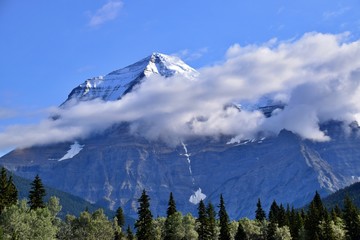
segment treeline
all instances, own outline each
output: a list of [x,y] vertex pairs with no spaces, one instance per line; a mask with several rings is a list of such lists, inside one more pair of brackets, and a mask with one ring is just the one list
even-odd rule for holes
[[102,209],[91,212],[85,209],[78,217],[68,214],[64,220],[57,217],[61,207],[58,198],[52,196],[48,202],[44,202],[45,191],[39,176],[34,177],[27,200],[18,200],[16,188],[12,181],[12,177],[7,175],[7,171],[3,168],[0,173],[0,239],[70,239],[78,239],[95,240],[99,239],[112,240],[130,240],[134,239],[143,240],[218,240],[286,240],[290,239],[299,240],[351,240],[360,239],[360,217],[358,208],[354,205],[349,196],[344,198],[344,208],[335,207],[330,210],[324,207],[320,196],[317,192],[307,209],[297,210],[289,205],[285,206],[274,201],[267,214],[263,209],[259,198],[255,208],[255,219],[242,218],[237,221],[231,221],[226,211],[225,200],[221,194],[218,205],[201,201],[198,206],[198,213],[196,217],[189,214],[184,215],[177,210],[174,196],[170,192],[166,216],[154,218],[150,210],[150,198],[144,189],[138,201],[138,217],[135,224],[135,230],[125,224],[123,210],[119,207],[114,218],[110,219],[105,215]]

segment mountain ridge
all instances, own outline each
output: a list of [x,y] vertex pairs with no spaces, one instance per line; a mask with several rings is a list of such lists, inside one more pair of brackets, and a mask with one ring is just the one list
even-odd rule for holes
[[[345,133],[342,122],[333,121],[321,124],[320,128],[332,138],[328,142],[316,142],[304,139],[298,135],[283,129],[278,135],[269,137],[229,143],[230,136],[221,135],[216,138],[200,136],[194,136],[182,141],[179,145],[171,146],[162,141],[149,140],[142,136],[132,133],[130,124],[126,122],[115,124],[101,133],[95,133],[88,137],[66,142],[15,150],[0,158],[0,163],[21,176],[30,179],[36,174],[41,174],[44,183],[83,198],[93,203],[99,203],[103,206],[112,209],[120,205],[129,216],[136,217],[137,201],[144,188],[150,196],[153,215],[165,215],[169,193],[173,192],[179,211],[195,213],[197,209],[196,203],[201,199],[216,204],[221,193],[227,201],[228,210],[232,219],[244,216],[250,217],[254,216],[253,205],[258,198],[262,199],[264,209],[268,209],[272,200],[292,204],[296,207],[301,207],[312,199],[314,191],[318,191],[324,196],[357,181],[360,176],[360,165],[357,160],[360,156],[359,126],[351,126],[352,131]],[[86,84],[79,88],[77,93],[72,95],[75,102],[92,100],[98,98],[102,100],[117,101],[147,78],[145,72],[148,62],[152,63],[147,72],[149,77],[159,75],[168,78],[176,75],[176,71],[163,71],[169,67],[164,63],[165,68],[158,67],[161,56],[152,55],[136,63],[110,73],[108,80],[96,79],[100,84],[86,88]],[[114,84],[124,72],[132,76],[122,85],[114,92]],[[263,114],[270,118],[273,110],[285,107],[280,105],[264,106]],[[191,68],[183,67],[190,76],[198,75]],[[108,92],[98,86],[103,85],[111,87]],[[127,71],[132,67],[136,67],[136,71]],[[180,72],[178,77],[188,77]],[[91,90],[93,95],[86,96]],[[66,102],[71,102],[71,95]]]
[[141,83],[143,79],[151,76],[155,74],[165,77],[171,77],[179,74],[187,78],[193,79],[198,75],[197,71],[186,64],[183,61],[176,57],[154,52],[149,56],[135,63],[111,72],[104,76],[100,76],[89,79],[72,90],[65,101],[61,106],[66,106],[71,101],[87,101],[95,99],[100,99],[106,101],[112,101],[121,99],[126,94],[132,91],[133,87]]

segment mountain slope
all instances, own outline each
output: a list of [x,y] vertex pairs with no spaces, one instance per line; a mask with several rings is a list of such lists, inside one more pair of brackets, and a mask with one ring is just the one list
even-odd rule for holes
[[155,74],[165,77],[173,76],[178,74],[190,79],[195,78],[198,74],[195,70],[184,63],[179,58],[158,53],[153,53],[153,54],[143,59],[138,62],[121,69],[112,72],[103,77],[101,76],[86,80],[85,82],[72,90],[67,99],[62,105],[65,106],[70,102],[85,101],[96,99],[101,99],[106,101],[119,100],[124,95],[129,92],[145,78]]
[[[256,200],[261,197],[264,209],[268,209],[273,200],[292,204],[296,207],[301,207],[311,200],[315,191],[319,191],[323,197],[358,180],[360,176],[360,148],[359,129],[357,125],[352,125],[352,132],[345,133],[341,122],[332,121],[322,125],[322,129],[332,138],[329,142],[315,142],[303,139],[289,131],[282,130],[279,135],[270,138],[250,139],[241,143],[227,144],[230,136],[224,136],[217,138],[194,137],[176,146],[170,146],[164,142],[148,140],[138,135],[132,134],[129,123],[118,123],[105,131],[77,141],[33,147],[26,149],[17,149],[0,158],[0,163],[20,176],[30,179],[39,173],[44,183],[114,210],[120,204],[128,215],[136,218],[137,201],[143,189],[147,190],[151,199],[151,206],[154,216],[165,214],[169,193],[173,192],[179,210],[196,214],[198,202],[202,199],[218,204],[220,194],[223,194],[229,214],[233,218],[254,216]],[[191,78],[196,76],[197,72],[176,58],[160,54],[154,54],[137,63],[109,74],[103,78],[90,80],[74,89],[62,107],[78,102],[97,98],[110,101],[119,99],[148,77],[157,74],[167,77],[178,74],[183,77]],[[270,117],[273,109],[285,106],[263,106],[265,116]]]
[[[46,195],[44,199],[46,203],[51,196],[55,196],[59,198],[62,209],[59,215],[62,219],[67,215],[65,214],[70,214],[78,216],[80,212],[87,208],[90,211],[94,211],[100,207],[92,204],[79,197],[74,196],[68,193],[46,186],[45,186]],[[30,192],[31,184],[32,180],[26,179],[10,173],[12,175],[14,183],[18,191],[18,198],[21,199],[28,198],[29,190]],[[105,213],[110,217],[114,216],[114,212],[104,208]]]
[[348,195],[352,200],[357,207],[360,208],[360,181],[349,186],[339,190],[332,194],[322,199],[323,203],[326,207],[330,209],[336,206],[337,205],[341,208],[343,208],[345,196]]

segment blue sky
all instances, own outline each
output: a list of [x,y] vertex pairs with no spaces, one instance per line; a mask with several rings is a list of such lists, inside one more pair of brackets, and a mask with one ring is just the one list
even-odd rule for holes
[[309,32],[316,32],[338,34],[350,31],[349,40],[357,40],[360,36],[360,2],[355,0],[341,1],[318,0],[314,1],[262,1],[258,0],[248,1],[231,0],[225,1],[213,0],[184,1],[146,0],[132,1],[120,0],[88,1],[50,1],[46,0],[30,1],[2,0],[0,4],[0,74],[1,78],[0,99],[0,131],[8,124],[28,122],[38,118],[43,109],[61,104],[73,88],[88,78],[106,74],[113,70],[121,68],[145,57],[155,51],[167,54],[176,54],[194,68],[210,66],[223,60],[227,50],[234,44],[246,45],[261,44],[275,38],[284,41],[299,38]]

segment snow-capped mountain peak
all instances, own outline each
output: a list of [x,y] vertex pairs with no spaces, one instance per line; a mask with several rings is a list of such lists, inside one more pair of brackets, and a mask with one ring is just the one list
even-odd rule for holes
[[193,79],[198,75],[197,71],[186,64],[180,59],[174,56],[171,56],[159,53],[152,53],[151,55],[137,62],[126,67],[111,72],[104,76],[100,76],[89,79],[72,90],[67,99],[62,105],[63,105],[70,101],[83,101],[92,100],[98,98],[107,101],[118,100],[124,95],[132,90],[134,86],[142,82],[146,78],[154,74],[158,74],[164,77],[171,77],[177,75],[182,76],[186,78]]

